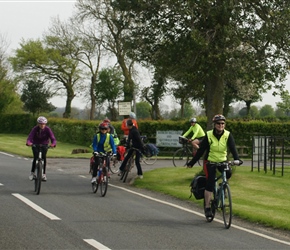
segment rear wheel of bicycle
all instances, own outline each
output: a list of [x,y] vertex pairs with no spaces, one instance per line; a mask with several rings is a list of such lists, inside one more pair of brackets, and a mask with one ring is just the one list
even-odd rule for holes
[[224,192],[222,203],[222,207],[221,207],[223,215],[224,225],[226,229],[230,228],[232,219],[232,201],[231,197],[230,188],[228,184],[225,184],[223,188],[223,192]]
[[146,157],[145,155],[141,156],[143,157],[143,162],[148,165],[153,165],[157,160],[157,155],[154,155],[150,157]]
[[185,148],[181,148],[174,152],[173,157],[173,165],[176,167],[185,167],[187,164],[189,160],[189,157],[192,156],[192,155],[189,149]]
[[104,175],[103,173],[100,181],[100,189],[101,195],[103,198],[106,194],[108,186],[108,178],[107,174]]
[[115,158],[112,158],[110,162],[110,164],[109,169],[111,173],[115,174],[119,172],[120,164],[121,166],[121,161],[119,161]]
[[35,173],[35,191],[37,195],[39,195],[41,187],[42,177],[42,175],[43,165],[41,161],[40,161],[36,164]]

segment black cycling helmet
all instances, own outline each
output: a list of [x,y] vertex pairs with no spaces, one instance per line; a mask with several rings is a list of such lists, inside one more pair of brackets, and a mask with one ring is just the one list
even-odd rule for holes
[[223,115],[219,114],[218,114],[214,116],[212,120],[214,123],[215,123],[222,120],[222,121],[226,121],[226,119]]
[[190,123],[196,123],[197,122],[196,118],[191,118],[190,121]]

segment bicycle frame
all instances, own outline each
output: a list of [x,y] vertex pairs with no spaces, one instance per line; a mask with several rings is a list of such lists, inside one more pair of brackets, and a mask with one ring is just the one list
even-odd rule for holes
[[[229,171],[231,166],[234,165],[241,165],[243,162],[239,160],[237,161],[231,162],[213,163],[213,164],[221,173],[220,175],[215,178],[215,186],[213,194],[213,198],[211,202],[212,217],[206,217],[206,221],[210,222],[214,219],[216,211],[221,211],[223,216],[224,225],[226,229],[230,228],[232,220],[232,201],[231,196],[230,187],[227,180],[227,171]],[[205,199],[204,201],[204,211],[205,209]],[[219,180],[221,180],[220,184]]]
[[97,161],[98,166],[97,175],[97,181],[93,183],[92,184],[92,188],[94,193],[96,193],[98,189],[99,185],[100,187],[101,195],[103,198],[106,194],[108,185],[109,172],[109,168],[108,165],[110,162],[110,158],[111,154],[109,153],[104,153],[94,152],[95,164]]
[[34,191],[35,191],[37,195],[39,195],[41,188],[42,179],[43,169],[44,161],[42,157],[43,149],[47,149],[50,148],[49,146],[45,145],[37,144],[33,144],[32,147],[34,147],[38,149],[38,158],[36,162],[35,168],[36,174],[34,177]]

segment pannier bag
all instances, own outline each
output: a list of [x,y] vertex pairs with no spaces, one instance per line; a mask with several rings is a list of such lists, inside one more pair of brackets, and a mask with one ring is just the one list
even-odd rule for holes
[[190,185],[191,189],[191,198],[192,194],[193,194],[196,199],[202,199],[204,198],[204,194],[206,183],[206,177],[201,175],[197,176],[195,176],[192,181]]
[[117,160],[119,161],[123,161],[124,159],[124,155],[126,151],[126,148],[123,146],[119,146],[121,145],[117,146]]
[[145,145],[144,148],[144,152],[143,152],[146,157],[151,157],[155,155],[158,155],[159,151],[159,150],[156,146],[156,145],[149,143]]

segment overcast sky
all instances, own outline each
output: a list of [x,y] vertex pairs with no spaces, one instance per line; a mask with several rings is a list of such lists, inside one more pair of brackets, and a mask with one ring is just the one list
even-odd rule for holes
[[[5,36],[10,45],[9,50],[10,52],[19,47],[19,44],[22,38],[26,40],[29,39],[34,39],[41,38],[44,31],[46,31],[50,25],[52,16],[53,17],[59,16],[60,20],[65,20],[72,15],[76,1],[72,0],[6,0],[0,0],[0,34]],[[276,107],[276,102],[280,101],[280,97],[274,97],[271,95],[272,91],[271,91],[263,96],[263,102],[253,104],[261,106],[268,104]],[[65,99],[59,98],[55,98],[53,104],[56,106],[65,106]],[[72,106],[83,107],[83,103],[77,99],[73,101]],[[287,89],[290,89],[290,76],[287,82]]]

